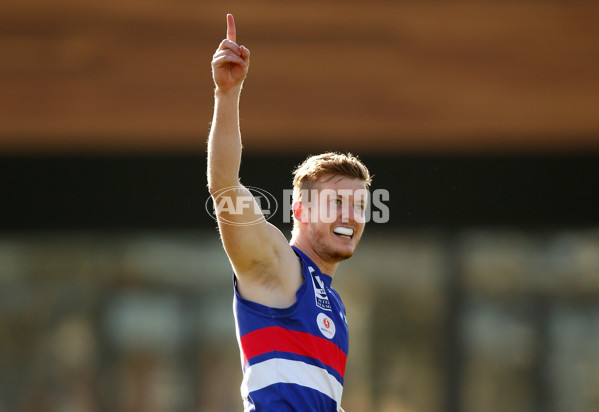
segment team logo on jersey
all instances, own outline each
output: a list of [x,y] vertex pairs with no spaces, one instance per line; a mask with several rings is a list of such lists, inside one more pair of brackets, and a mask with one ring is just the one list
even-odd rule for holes
[[330,302],[327,295],[324,282],[320,278],[318,275],[313,275],[314,270],[312,267],[308,267],[312,278],[314,290],[315,294],[316,306],[324,310],[332,311]]
[[332,319],[323,313],[319,313],[317,317],[317,324],[320,331],[326,338],[331,339],[335,336],[336,329],[335,325]]

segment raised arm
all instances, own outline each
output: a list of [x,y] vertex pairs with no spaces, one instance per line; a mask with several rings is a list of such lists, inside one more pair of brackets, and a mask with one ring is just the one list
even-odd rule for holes
[[213,79],[215,84],[215,101],[214,114],[208,144],[208,186],[215,203],[221,239],[238,280],[239,290],[245,298],[270,306],[289,306],[295,299],[295,292],[301,283],[299,265],[295,256],[283,234],[274,226],[267,222],[251,194],[239,181],[239,173],[242,147],[239,120],[239,103],[242,86],[248,72],[250,53],[248,49],[236,43],[236,29],[233,17],[230,13],[227,17],[227,38],[222,41],[213,57],[212,64]]
[[212,64],[213,79],[215,84],[215,106],[208,146],[208,181],[209,189],[212,194],[224,188],[235,186],[239,184],[239,167],[241,159],[241,141],[239,123],[239,100],[243,82],[248,72],[250,53],[248,49],[236,44],[236,30],[233,16],[229,14],[227,18],[227,38],[221,42],[213,57]]

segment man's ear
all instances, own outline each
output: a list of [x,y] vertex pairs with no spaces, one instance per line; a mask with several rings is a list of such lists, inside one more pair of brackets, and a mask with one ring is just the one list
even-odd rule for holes
[[292,206],[293,214],[294,218],[299,222],[302,223],[306,221],[307,220],[305,214],[304,206],[301,201],[295,201]]

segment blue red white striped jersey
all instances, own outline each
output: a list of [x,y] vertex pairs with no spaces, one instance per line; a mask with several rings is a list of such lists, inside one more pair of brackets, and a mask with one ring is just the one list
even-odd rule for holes
[[300,250],[293,247],[302,265],[303,284],[296,293],[296,302],[290,307],[283,309],[272,308],[241,298],[236,289],[233,304],[243,375],[241,391],[245,411],[270,412],[337,412],[341,404],[345,369],[349,343],[345,308],[338,293],[331,287],[332,278],[320,272],[319,268]]

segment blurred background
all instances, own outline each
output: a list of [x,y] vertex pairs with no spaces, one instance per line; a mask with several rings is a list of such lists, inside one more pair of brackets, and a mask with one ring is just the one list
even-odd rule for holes
[[[375,175],[373,188],[389,190],[389,223],[370,223],[355,257],[338,269],[334,284],[347,305],[351,345],[343,401],[345,410],[389,412],[589,412],[599,410],[599,25],[599,5],[593,1],[316,1],[290,2],[264,1],[209,2],[182,0],[58,1],[7,0],[0,8],[0,411],[34,412],[239,411],[242,407],[239,391],[242,375],[233,326],[231,272],[213,221],[206,211],[205,149],[214,100],[209,60],[225,33],[225,13],[236,15],[238,41],[251,49],[252,61],[241,104],[244,151],[242,182],[271,192],[280,202],[291,185],[291,170],[308,155],[330,149],[357,153]],[[289,236],[291,228],[280,210],[270,220]]]

